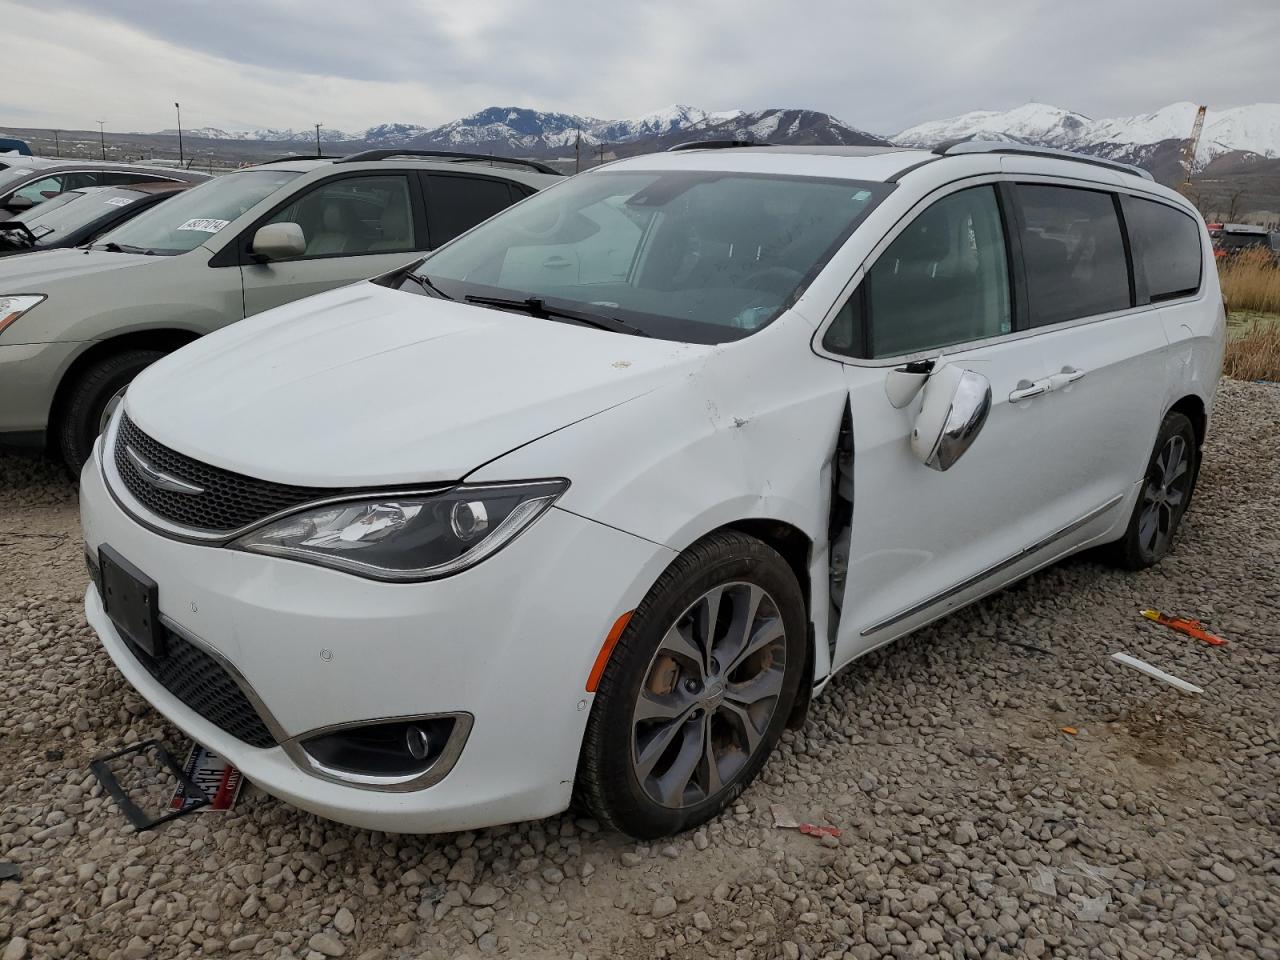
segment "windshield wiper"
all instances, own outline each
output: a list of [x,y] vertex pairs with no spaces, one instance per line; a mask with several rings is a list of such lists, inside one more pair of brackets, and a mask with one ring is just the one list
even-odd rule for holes
[[649,337],[648,333],[626,321],[612,316],[557,307],[547,305],[543,298],[534,296],[522,299],[516,299],[478,295],[466,295],[465,300],[470,303],[503,309],[518,310],[542,319],[563,319],[605,330],[638,336]]
[[405,272],[405,278],[416,282],[423,290],[432,295],[449,300],[455,299],[442,290],[427,276],[418,274],[412,271]]
[[147,255],[156,255],[153,250],[130,246],[125,246],[112,241],[108,241],[104,243],[90,245],[89,249],[104,250],[108,252],[119,253],[125,253]]

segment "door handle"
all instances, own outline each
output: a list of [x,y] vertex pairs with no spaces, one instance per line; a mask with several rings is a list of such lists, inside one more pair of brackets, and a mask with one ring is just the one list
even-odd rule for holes
[[1050,384],[1049,390],[1058,390],[1078,381],[1085,376],[1085,372],[1069,366],[1064,366],[1060,373],[1051,375],[1048,379]]
[[1025,379],[1018,381],[1015,388],[1009,395],[1009,402],[1016,402],[1032,398],[1049,392],[1052,388],[1048,379],[1033,382]]

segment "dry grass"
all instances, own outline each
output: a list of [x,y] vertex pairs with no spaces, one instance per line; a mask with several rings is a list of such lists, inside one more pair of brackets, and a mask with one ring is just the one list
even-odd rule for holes
[[1239,335],[1229,335],[1224,361],[1224,373],[1228,376],[1243,380],[1257,380],[1280,381],[1280,318],[1272,317],[1269,321],[1260,319],[1251,324]]
[[1255,311],[1267,313],[1280,313],[1280,266],[1267,250],[1259,249],[1244,251],[1219,263],[1219,274],[1222,291],[1227,304],[1231,310]]

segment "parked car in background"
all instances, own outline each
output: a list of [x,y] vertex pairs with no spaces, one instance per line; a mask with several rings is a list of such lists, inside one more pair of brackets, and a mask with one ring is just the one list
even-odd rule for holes
[[[25,141],[16,138],[0,137],[0,154],[11,153],[16,155],[30,157],[32,152],[29,146]],[[0,163],[4,163],[1,159]]]
[[557,814],[575,797],[604,823],[645,838],[690,828],[721,812],[759,772],[787,724],[802,724],[810,696],[854,659],[1073,552],[1101,545],[1121,567],[1146,568],[1167,555],[1192,494],[1225,346],[1225,316],[1206,228],[1189,201],[1125,165],[1030,148],[966,142],[937,153],[890,148],[784,147],[686,150],[627,159],[586,172],[497,216],[409,269],[274,310],[195,343],[144,372],[130,388],[80,478],[83,530],[93,582],[86,594],[86,617],[126,679],[181,730],[235,764],[258,786],[305,809],[367,828],[397,832],[454,831]]
[[190,184],[182,182],[155,182],[122,187],[90,187],[67,191],[34,207],[28,212],[0,223],[0,257],[77,246],[87,243],[168,198],[188,189]]
[[1272,233],[1267,227],[1245,224],[1224,223],[1217,231],[1212,231],[1214,253],[1217,258],[1229,257],[1247,250],[1262,250],[1274,254],[1276,250]]
[[53,447],[74,469],[84,462],[104,420],[135,375],[164,354],[222,326],[285,303],[405,265],[509,205],[562,178],[543,164],[468,155],[380,150],[337,159],[290,158],[221,176],[147,211],[95,241],[88,250],[59,250],[0,262],[0,443]]
[[142,183],[170,182],[199,183],[210,179],[208,175],[192,171],[144,165],[88,161],[55,160],[32,157],[8,158],[6,167],[0,170],[0,221],[6,220],[66,191],[90,186],[115,186]]

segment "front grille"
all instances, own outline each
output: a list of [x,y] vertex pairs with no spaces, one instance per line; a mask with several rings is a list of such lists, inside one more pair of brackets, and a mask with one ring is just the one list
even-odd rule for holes
[[[121,415],[114,451],[115,466],[129,492],[150,511],[170,522],[206,531],[229,533],[279,512],[313,501],[349,492],[344,489],[293,486],[257,479],[203,463],[164,446],[143,432],[126,416]],[[157,470],[202,488],[201,494],[181,493],[162,489],[152,484],[138,469],[126,452],[126,447],[130,447]]]
[[276,745],[277,741],[241,689],[216,659],[175,632],[165,628],[167,654],[159,659],[153,658],[121,634],[123,640],[139,663],[166,689],[189,708],[224,731],[251,746],[264,748]]

